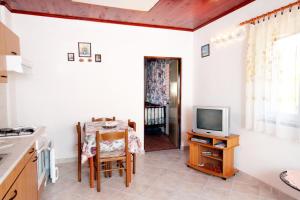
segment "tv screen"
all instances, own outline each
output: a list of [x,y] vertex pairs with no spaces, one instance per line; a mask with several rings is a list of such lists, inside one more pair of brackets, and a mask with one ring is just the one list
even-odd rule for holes
[[198,108],[196,113],[196,117],[197,129],[201,129],[219,131],[223,131],[222,128],[222,122],[223,112],[222,110],[210,109],[200,109]]

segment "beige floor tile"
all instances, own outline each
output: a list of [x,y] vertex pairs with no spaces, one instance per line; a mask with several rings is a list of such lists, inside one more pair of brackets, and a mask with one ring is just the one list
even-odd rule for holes
[[187,151],[171,150],[166,151],[153,152],[137,156],[137,172],[134,176],[131,184],[127,189],[125,186],[125,177],[120,177],[118,172],[114,172],[112,178],[105,178],[101,173],[101,192],[96,192],[96,181],[95,188],[89,188],[89,168],[87,164],[83,165],[82,179],[81,183],[77,182],[77,166],[75,162],[69,163],[59,164],[60,177],[56,184],[48,184],[42,197],[42,200],[93,200],[97,199],[104,200],[257,200],[293,200],[293,199],[277,190],[246,174],[240,171],[236,176],[226,180],[208,175],[192,169],[186,166],[187,155]]
[[234,182],[232,188],[233,191],[244,193],[252,195],[259,195],[259,186],[257,185],[249,184],[238,182]]

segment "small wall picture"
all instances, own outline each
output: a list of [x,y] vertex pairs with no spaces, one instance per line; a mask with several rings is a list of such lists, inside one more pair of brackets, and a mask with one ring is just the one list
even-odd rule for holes
[[83,42],[78,42],[78,53],[79,57],[91,57],[92,52],[91,51],[91,43]]
[[67,56],[68,57],[68,61],[75,61],[75,54],[73,53],[68,53]]
[[101,62],[101,54],[95,54],[95,62]]
[[210,46],[211,45],[207,44],[201,47],[201,54],[202,58],[205,57],[209,56],[210,54]]

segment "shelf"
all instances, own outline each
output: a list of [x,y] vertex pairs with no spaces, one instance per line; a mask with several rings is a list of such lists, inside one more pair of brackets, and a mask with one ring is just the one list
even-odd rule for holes
[[198,166],[195,166],[189,163],[187,163],[188,166],[192,168],[196,169],[205,173],[210,174],[215,176],[227,178],[226,176],[225,176],[221,173],[216,172],[206,168]]
[[197,144],[202,146],[214,149],[219,149],[220,150],[227,149],[227,146],[226,148],[222,148],[216,147],[211,144],[206,144],[198,142],[190,141],[189,142],[193,144]]
[[[234,148],[239,146],[239,136],[235,135],[231,135],[228,137],[218,137],[210,135],[200,134],[195,133],[191,132],[187,132],[187,139],[189,146],[189,159],[187,163],[187,166],[196,170],[212,175],[220,177],[226,179],[233,176],[237,172],[234,168]],[[196,141],[191,141],[192,138],[197,138],[206,140],[210,139],[210,143],[203,143]],[[226,147],[223,148],[214,146],[215,144],[221,142],[226,143]],[[211,152],[211,154],[202,154],[202,152]],[[206,164],[203,166],[199,166],[199,163]]]
[[220,157],[213,156],[203,155],[202,153],[202,157],[204,157],[216,160],[223,162],[223,159]]

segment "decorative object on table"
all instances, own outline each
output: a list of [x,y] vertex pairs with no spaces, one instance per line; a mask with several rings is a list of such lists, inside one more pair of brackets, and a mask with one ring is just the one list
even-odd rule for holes
[[98,118],[92,117],[92,122],[96,122],[107,121],[114,121],[117,119],[113,116],[112,118],[107,118],[103,117],[105,118],[101,117],[103,118]]
[[286,184],[292,188],[300,192],[300,171],[290,170],[289,171],[285,171],[280,174],[280,179]]
[[68,57],[68,61],[75,61],[75,54],[73,53],[68,53],[67,56]]
[[203,57],[201,58],[206,57],[210,55],[210,46],[211,45],[207,44],[201,47],[201,57]]
[[91,57],[92,53],[91,48],[91,43],[83,42],[78,42],[78,53],[79,57]]
[[101,62],[101,54],[95,54],[95,62]]
[[79,62],[84,62],[84,60],[85,59],[81,58],[80,57]]
[[105,121],[102,127],[106,129],[116,128],[118,124],[118,122],[114,121]]

